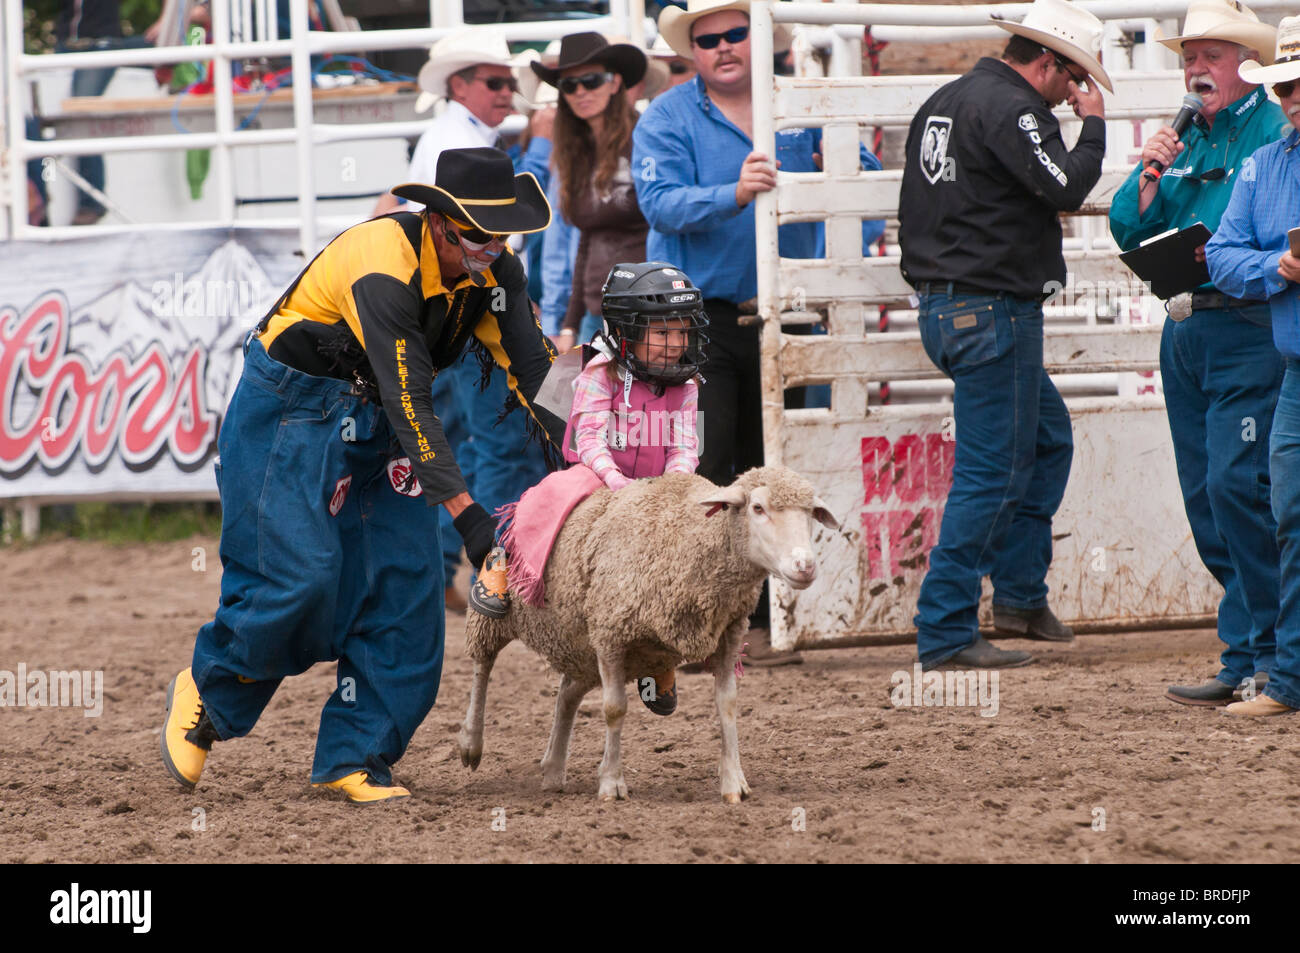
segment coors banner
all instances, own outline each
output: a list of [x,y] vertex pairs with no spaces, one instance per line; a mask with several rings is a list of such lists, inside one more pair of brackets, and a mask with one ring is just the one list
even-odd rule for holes
[[301,267],[294,232],[208,230],[89,238],[65,242],[0,242],[0,497],[55,497],[216,492],[212,469],[218,429],[242,367],[242,343],[245,335]]

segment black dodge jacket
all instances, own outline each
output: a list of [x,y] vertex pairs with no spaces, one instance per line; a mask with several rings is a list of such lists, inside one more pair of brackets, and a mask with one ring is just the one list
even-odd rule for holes
[[1066,150],[1058,123],[1042,96],[1006,63],[986,56],[968,73],[938,90],[918,111],[909,129],[899,211],[902,276],[915,287],[924,282],[947,282],[1027,298],[1043,298],[1050,282],[1066,280],[1058,212],[1077,210],[1099,178],[1105,147],[1105,122],[1097,117],[1086,118],[1074,150]]

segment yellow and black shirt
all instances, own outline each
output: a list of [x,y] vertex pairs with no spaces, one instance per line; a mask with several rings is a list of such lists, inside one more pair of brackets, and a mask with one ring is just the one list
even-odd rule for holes
[[482,288],[464,277],[450,289],[443,285],[435,246],[422,214],[398,213],[350,227],[328,244],[284,294],[259,328],[259,338],[270,357],[307,374],[351,380],[382,404],[427,500],[435,505],[467,490],[432,404],[433,375],[458,359],[469,343],[486,363],[494,362],[506,371],[510,391],[537,424],[529,428],[559,447],[565,423],[532,402],[556,354],[533,315],[523,266],[508,248],[484,275]]

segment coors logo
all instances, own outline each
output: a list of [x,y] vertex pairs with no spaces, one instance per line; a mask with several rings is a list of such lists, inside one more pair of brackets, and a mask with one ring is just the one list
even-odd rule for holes
[[195,343],[181,354],[168,354],[156,340],[133,356],[118,350],[96,363],[69,347],[70,317],[67,299],[59,292],[48,292],[21,311],[0,306],[0,477],[15,477],[37,462],[49,472],[58,473],[79,453],[92,471],[102,466],[115,452],[130,469],[145,469],[163,453],[169,453],[181,469],[192,470],[207,459],[215,439],[219,417],[205,404],[205,352]]

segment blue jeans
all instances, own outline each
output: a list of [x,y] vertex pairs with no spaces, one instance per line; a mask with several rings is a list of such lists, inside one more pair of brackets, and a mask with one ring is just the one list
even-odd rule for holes
[[1265,694],[1294,708],[1300,708],[1300,362],[1287,358],[1270,437],[1271,502],[1280,546],[1280,603],[1276,629],[1276,657]]
[[[103,94],[115,74],[116,66],[90,69],[77,69],[73,73],[70,95],[74,97],[97,97]],[[98,155],[85,155],[76,158],[75,163],[78,173],[90,184],[102,192],[105,186],[104,159]],[[97,42],[92,51],[142,48],[149,45],[142,36],[103,39]],[[78,211],[87,211],[102,215],[106,211],[97,200],[78,188]],[[55,52],[70,52],[68,48],[60,44]]]
[[590,343],[598,332],[603,331],[603,317],[597,314],[587,313],[582,319],[576,342],[582,344]]
[[1278,529],[1270,511],[1269,441],[1284,365],[1274,346],[1270,325],[1251,322],[1248,316],[1267,322],[1267,305],[1250,311],[1198,310],[1183,322],[1166,321],[1161,340],[1161,373],[1180,486],[1195,545],[1204,564],[1225,590],[1218,612],[1218,635],[1224,644],[1219,681],[1234,685],[1258,671],[1272,671],[1276,647],[1279,583]]
[[[467,352],[462,358],[439,374],[434,383],[434,405],[473,499],[491,513],[501,506],[518,500],[523,492],[540,482],[548,472],[541,447],[527,436],[527,411],[521,408],[512,411],[503,421],[497,422],[510,393],[504,370],[494,368],[486,390],[479,390],[480,366],[475,356]],[[450,581],[460,559],[461,540],[444,508],[440,508],[444,540],[443,547],[444,565]]]
[[918,631],[918,656],[923,665],[938,664],[973,643],[978,636],[978,608],[982,576],[991,575],[995,604],[1030,610],[1047,605],[1046,574],[1052,558],[1051,521],[1065,492],[1074,447],[1068,410],[1043,367],[1043,318],[1040,302],[1001,295],[958,295],[935,293],[921,296],[919,322],[924,348],[935,365],[953,380],[956,439],[953,482],[943,514],[938,542],[930,554],[929,568],[921,586],[915,620]]
[[[193,674],[210,718],[223,740],[248,735],[284,677],[302,673],[317,662],[338,660],[338,684],[322,710],[311,779],[320,784],[363,769],[381,784],[391,783],[391,769],[436,701],[440,678],[444,640],[443,583],[436,512],[422,499],[395,491],[386,470],[390,460],[404,456],[383,410],[351,394],[348,382],[309,376],[272,360],[255,339],[247,348],[244,371],[219,432],[217,476],[222,505],[221,600],[214,619],[198,631],[192,663]],[[353,440],[342,439],[348,417]]]

